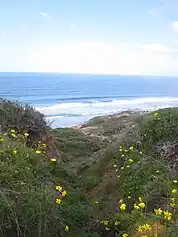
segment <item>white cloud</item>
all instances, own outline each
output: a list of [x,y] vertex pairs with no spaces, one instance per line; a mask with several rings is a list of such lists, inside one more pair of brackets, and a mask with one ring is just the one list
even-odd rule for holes
[[48,17],[49,15],[49,14],[45,12],[42,12],[41,11],[40,16],[44,17]]
[[147,44],[142,46],[143,48],[144,49],[151,52],[156,53],[171,53],[172,51],[171,49],[166,46],[162,44]]
[[78,42],[50,44],[29,45],[16,47],[16,48],[11,47],[8,51],[3,49],[2,50],[1,55],[6,55],[5,60],[0,60],[1,71],[4,67],[11,71],[13,65],[13,71],[23,71],[46,72],[63,72],[74,73],[119,74],[139,74],[146,75],[144,74],[161,75],[178,75],[178,70],[177,66],[178,62],[178,57],[173,58],[172,53],[166,54],[155,53],[155,51],[147,50],[141,45],[120,44],[116,43],[92,41],[78,41]]
[[172,28],[174,32],[178,32],[178,21],[174,21],[173,23],[172,21]]
[[45,18],[48,19],[52,19],[52,16],[50,15],[46,12],[40,12],[40,16]]

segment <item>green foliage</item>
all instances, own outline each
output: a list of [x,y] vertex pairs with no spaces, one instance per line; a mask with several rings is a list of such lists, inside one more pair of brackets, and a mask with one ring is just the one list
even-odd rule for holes
[[[85,187],[88,187],[93,197],[98,197],[98,203],[102,202],[106,203],[101,210],[96,208],[95,215],[102,220],[116,220],[120,221],[119,230],[120,235],[126,232],[132,236],[136,235],[138,227],[146,223],[152,232],[148,236],[154,237],[157,230],[154,225],[158,225],[160,229],[157,237],[167,236],[172,237],[174,232],[173,222],[178,219],[177,206],[177,201],[174,208],[170,206],[170,202],[171,198],[177,198],[176,194],[171,193],[173,189],[177,190],[178,177],[174,170],[176,164],[170,166],[168,160],[163,158],[159,153],[155,154],[155,144],[163,144],[170,141],[177,141],[178,137],[177,130],[178,109],[170,109],[160,110],[153,113],[143,115],[136,120],[135,126],[127,133],[125,139],[118,138],[117,141],[107,146],[104,152],[99,153],[100,159],[96,159],[85,173],[86,178],[83,179]],[[160,208],[167,211],[172,214],[174,221],[167,223],[165,219],[164,215],[156,216],[153,209]],[[126,210],[121,212],[120,208],[121,204],[117,203],[119,199],[123,199],[124,204],[126,204]],[[135,209],[133,204],[140,205],[139,197],[142,197],[144,208]],[[115,169],[115,177],[119,177],[116,183],[112,172],[113,166]],[[112,232],[111,224],[106,224],[103,229],[109,225],[109,233]],[[175,179],[175,184],[173,181],[173,176]],[[176,157],[176,153],[172,155]],[[173,156],[171,161],[174,161]],[[137,236],[142,236],[144,233]],[[96,204],[92,207],[95,208]]]
[[142,117],[142,120],[140,124],[140,131],[142,137],[145,133],[145,144],[147,145],[151,145],[160,142],[171,141],[178,140],[178,108],[169,108],[167,109],[163,109],[149,114]]
[[52,133],[55,139],[55,144],[57,148],[61,151],[63,151],[67,159],[78,159],[86,157],[90,155],[94,152],[98,151],[100,148],[100,141],[97,139],[91,139],[90,137],[86,137],[82,132],[75,130],[71,128],[57,128],[59,129],[54,129],[53,128]]
[[97,126],[100,124],[105,123],[105,121],[103,117],[99,116],[91,119],[86,123],[81,126],[83,127],[94,126],[98,125]]
[[90,175],[86,176],[87,177],[83,179],[82,177],[82,179],[83,181],[82,180],[83,186],[84,186],[86,190],[90,190],[97,186],[101,180],[101,176],[100,175],[88,174]]
[[[55,190],[55,185],[60,185],[65,182],[60,174],[61,173],[51,173],[50,164],[48,161],[44,162],[43,155],[38,155],[35,150],[27,148],[25,145],[25,137],[24,142],[17,136],[12,140],[7,136],[1,135],[0,152],[0,167],[1,171],[0,176],[0,227],[1,236],[7,237],[9,233],[15,237],[19,235],[27,237],[37,237],[41,236],[46,237],[54,236],[55,237],[68,235],[65,231],[65,226],[68,225],[75,235],[75,231],[78,232],[88,220],[88,213],[85,205],[86,205],[85,197],[80,194],[68,184],[67,197],[62,198],[62,202],[59,206],[54,202],[58,196]],[[58,183],[58,176],[62,183]],[[56,164],[57,172],[59,164]]]
[[[120,195],[122,192],[122,196],[125,197],[129,196],[129,193],[132,192],[132,198],[138,198],[138,196],[143,196],[146,192],[147,196],[149,195],[155,195],[155,193],[160,192],[161,192],[161,186],[163,185],[164,181],[168,179],[169,177],[169,170],[167,166],[161,161],[147,155],[141,154],[143,155],[140,154],[136,151],[132,152],[130,152],[125,155],[123,165],[119,167],[120,172],[118,173],[120,174],[122,178],[119,178],[119,187]],[[129,162],[129,160],[133,161],[133,163]],[[163,193],[161,193],[162,197]]]
[[7,100],[1,99],[0,100],[0,120],[1,130],[4,131],[9,131],[10,129],[14,129],[18,132],[21,133],[27,132],[34,131],[40,134],[44,134],[46,130],[47,126],[44,116],[44,115],[35,110],[34,108],[28,105],[22,105],[17,102],[12,102]]
[[[53,137],[62,157],[62,163],[51,163],[42,152],[38,155],[35,150],[26,147],[26,138],[22,134],[35,125],[40,133],[47,129],[44,117],[30,107],[24,107],[8,101],[0,101],[0,124],[2,124],[3,131],[7,131],[7,135],[1,134],[0,140],[0,236],[7,237],[53,237],[79,237],[90,237],[121,236],[125,233],[135,237],[145,236],[138,234],[138,227],[148,224],[147,228],[153,231],[155,223],[164,229],[164,235],[159,233],[157,237],[174,237],[176,225],[178,218],[177,208],[178,188],[178,178],[176,170],[176,153],[171,157],[172,163],[165,159],[160,154],[155,152],[156,146],[163,143],[178,141],[178,109],[166,109],[143,115],[139,117],[130,113],[114,116],[93,119],[80,130],[75,130],[71,128],[48,130]],[[55,191],[56,185],[62,186],[67,192],[67,196],[62,197],[60,192]],[[96,127],[93,134],[86,135],[88,125]],[[21,134],[14,137],[9,133],[9,129],[14,129]],[[171,220],[166,220],[164,214],[166,210],[172,214]],[[154,213],[155,208],[160,208],[164,211],[159,216]],[[171,198],[175,199],[175,207],[170,205]],[[63,200],[58,206],[56,203],[56,198]],[[112,137],[103,142],[103,136]],[[151,233],[148,237],[155,237]],[[69,230],[65,231],[67,225]]]

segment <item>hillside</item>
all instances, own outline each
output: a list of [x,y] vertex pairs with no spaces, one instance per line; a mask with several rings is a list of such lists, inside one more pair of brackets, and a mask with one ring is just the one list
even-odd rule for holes
[[0,146],[0,236],[5,237],[58,237],[62,236],[81,237],[112,237],[116,236],[131,237],[178,237],[178,205],[177,201],[178,191],[178,109],[164,109],[149,113],[142,113],[129,111],[109,116],[97,117],[78,127],[52,129],[46,125],[44,116],[28,106],[24,107],[16,103],[0,100],[0,123],[1,127]]

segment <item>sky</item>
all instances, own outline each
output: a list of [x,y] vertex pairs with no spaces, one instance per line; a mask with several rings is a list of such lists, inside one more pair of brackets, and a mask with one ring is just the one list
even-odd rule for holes
[[178,76],[178,0],[64,0],[0,0],[0,71],[17,72],[51,72],[74,73],[113,74],[122,74]]

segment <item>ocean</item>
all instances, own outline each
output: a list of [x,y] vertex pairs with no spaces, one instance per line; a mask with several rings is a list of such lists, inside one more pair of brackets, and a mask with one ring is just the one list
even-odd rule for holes
[[24,104],[28,103],[33,106],[39,111],[45,114],[47,120],[51,125],[53,127],[62,127],[78,125],[96,116],[112,114],[127,110],[152,110],[158,108],[173,107],[178,106],[178,78],[172,77],[135,76],[111,75],[70,74],[43,73],[0,73],[0,97],[15,101],[18,101]]

